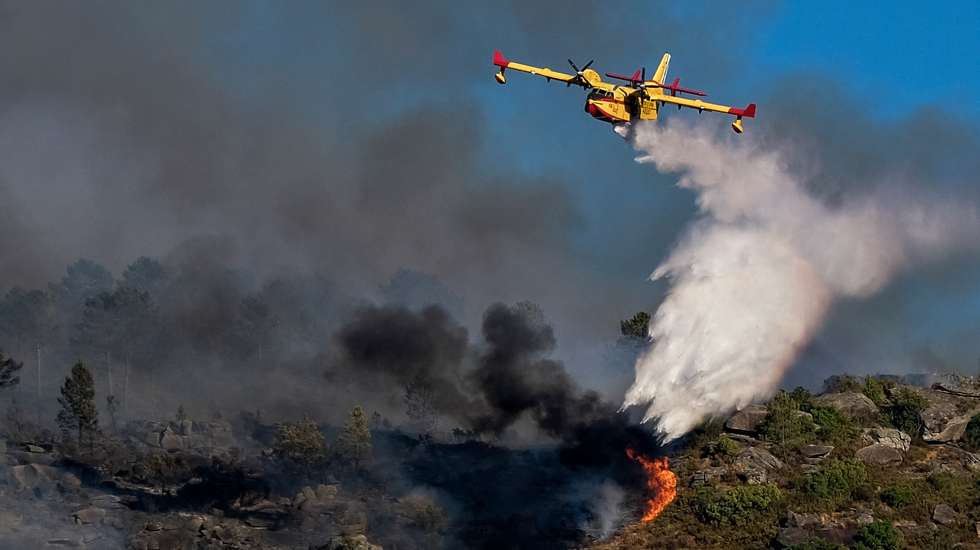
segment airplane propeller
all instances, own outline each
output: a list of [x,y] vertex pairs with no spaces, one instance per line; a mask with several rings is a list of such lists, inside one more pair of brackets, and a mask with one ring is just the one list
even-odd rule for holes
[[[593,64],[594,60],[595,59],[591,60],[580,69],[576,65],[571,59],[568,59],[568,62],[572,68],[576,71],[576,81],[579,83],[585,83],[583,72],[587,69]],[[566,83],[566,87],[570,86],[574,82],[570,81]]]

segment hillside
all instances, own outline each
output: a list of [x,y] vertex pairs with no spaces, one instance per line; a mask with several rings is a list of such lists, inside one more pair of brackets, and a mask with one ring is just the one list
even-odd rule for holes
[[817,549],[980,548],[980,454],[980,383],[975,379],[947,376],[926,387],[908,384],[914,379],[836,377],[827,381],[824,393],[815,396],[802,389],[780,393],[767,403],[749,406],[727,419],[709,421],[670,449],[671,467],[678,476],[677,497],[661,516],[649,522],[633,523],[612,538],[589,547],[595,550],[647,548],[766,548]]

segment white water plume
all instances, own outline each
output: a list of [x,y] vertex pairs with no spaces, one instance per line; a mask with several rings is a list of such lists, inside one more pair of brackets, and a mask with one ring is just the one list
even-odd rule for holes
[[636,161],[653,164],[659,171],[680,174],[679,186],[696,192],[700,215],[650,278],[668,278],[669,291],[650,323],[651,347],[637,360],[635,381],[626,394],[624,406],[647,405],[645,420],[655,419],[668,441],[686,433],[708,415],[725,413],[771,395],[803,347],[811,340],[836,297],[868,297],[881,289],[896,273],[920,263],[940,259],[968,247],[976,247],[980,228],[976,207],[899,192],[899,185],[886,185],[832,207],[807,193],[800,177],[790,172],[779,151],[764,150],[746,136],[724,139],[697,127],[673,119],[667,126],[648,125],[637,128],[632,143],[642,153]]

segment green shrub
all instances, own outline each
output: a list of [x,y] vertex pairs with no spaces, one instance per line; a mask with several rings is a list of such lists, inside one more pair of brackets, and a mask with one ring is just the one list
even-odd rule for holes
[[701,521],[715,525],[729,525],[736,526],[747,525],[757,521],[760,514],[773,511],[783,498],[782,492],[775,485],[767,484],[738,486],[724,493],[720,493],[712,488],[702,488],[695,493],[693,500],[693,507],[695,513]]
[[828,463],[816,472],[809,473],[797,481],[798,489],[820,507],[834,507],[850,501],[855,498],[863,498],[867,495],[869,486],[867,472],[863,463],[853,459],[835,459]]
[[716,457],[725,458],[731,457],[735,455],[739,452],[740,448],[738,444],[730,438],[722,434],[716,441],[710,443],[705,446],[705,451],[707,455]]
[[877,405],[882,407],[886,402],[886,387],[884,383],[876,378],[869,376],[864,379],[864,383],[861,392]]
[[324,436],[315,422],[308,417],[298,422],[284,422],[278,426],[274,450],[275,454],[294,463],[306,468],[313,468],[326,460],[327,450]]
[[854,538],[853,550],[901,550],[904,546],[904,542],[901,535],[891,522],[885,521],[876,521],[862,527],[858,531]]
[[928,401],[918,393],[911,389],[901,388],[892,394],[891,403],[886,412],[890,422],[893,426],[915,437],[921,435],[923,424],[921,414],[928,405]]
[[935,490],[939,501],[944,502],[960,510],[972,509],[980,506],[980,480],[966,475],[958,475],[942,472],[938,472],[930,475],[927,479],[928,484]]
[[859,432],[859,428],[854,421],[843,415],[835,409],[828,407],[812,407],[810,410],[814,421],[819,427],[818,437],[822,440],[837,445],[841,445],[855,438]]
[[789,395],[792,400],[795,401],[799,409],[808,412],[812,406],[812,402],[813,396],[809,391],[802,387],[798,386],[792,390]]
[[980,413],[971,418],[967,426],[964,434],[962,438],[963,445],[972,452],[980,452]]
[[907,506],[917,501],[918,497],[914,488],[906,484],[897,484],[885,488],[880,495],[881,501],[894,508],[899,508]]
[[862,389],[862,385],[855,376],[848,375],[834,375],[825,380],[824,385],[824,393],[860,392]]
[[698,452],[703,457],[712,456],[714,451],[714,447],[724,430],[724,420],[719,418],[712,417],[705,420],[693,429],[689,435],[689,450]]
[[760,431],[765,439],[785,447],[795,447],[808,443],[814,439],[815,427],[812,421],[807,416],[800,414],[799,403],[789,394],[784,391],[779,391],[770,401],[767,405],[768,411],[767,417],[760,426]]

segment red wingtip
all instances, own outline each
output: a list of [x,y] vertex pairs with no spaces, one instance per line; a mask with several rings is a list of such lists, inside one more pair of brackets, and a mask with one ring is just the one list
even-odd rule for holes
[[493,64],[502,68],[506,68],[509,64],[509,60],[498,50],[494,50],[493,55]]

